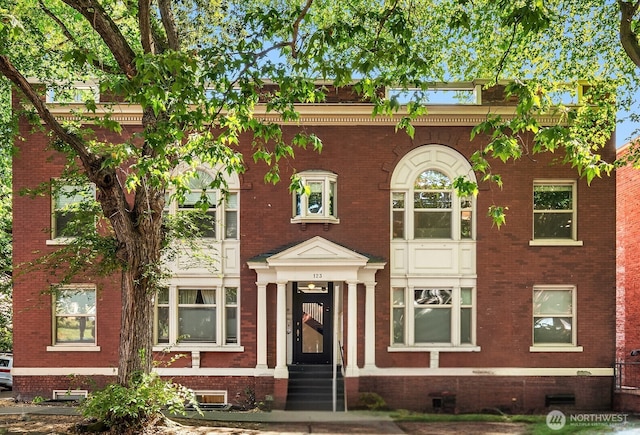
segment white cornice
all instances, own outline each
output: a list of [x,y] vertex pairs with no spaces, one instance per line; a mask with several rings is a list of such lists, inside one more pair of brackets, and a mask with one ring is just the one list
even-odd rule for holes
[[[275,113],[267,113],[264,106],[258,106],[254,113],[255,117],[261,119],[286,125],[312,125],[339,126],[343,125],[388,126],[395,126],[408,114],[403,110],[391,115],[372,116],[372,106],[368,104],[341,103],[337,104],[323,104],[301,104],[296,107],[299,114],[299,120],[283,122],[279,114]],[[468,105],[433,105],[427,107],[428,114],[417,118],[411,123],[415,126],[475,126],[486,120],[488,115],[499,115],[508,120],[514,116],[516,107],[512,106]],[[125,125],[141,125],[142,119],[142,111],[139,105],[99,105],[95,114],[85,112],[84,116],[80,116],[84,108],[82,104],[70,104],[66,105],[50,105],[50,112],[60,121],[77,121],[99,117],[111,113],[111,119]],[[552,125],[558,122],[559,118],[550,115],[539,117],[539,122],[543,125]]]

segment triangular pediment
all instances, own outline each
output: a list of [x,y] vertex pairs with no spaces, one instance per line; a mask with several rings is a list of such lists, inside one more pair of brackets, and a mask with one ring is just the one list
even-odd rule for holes
[[310,239],[288,248],[267,258],[267,262],[271,265],[314,262],[314,263],[323,262],[352,264],[365,264],[369,261],[368,257],[318,236]]

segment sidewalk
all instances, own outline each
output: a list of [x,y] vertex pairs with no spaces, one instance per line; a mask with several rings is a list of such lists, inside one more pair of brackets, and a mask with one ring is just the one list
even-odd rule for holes
[[[235,411],[203,410],[203,416],[194,411],[188,412],[186,416],[178,415],[174,417],[198,420],[205,420],[221,422],[281,424],[299,424],[308,425],[310,430],[316,425],[327,424],[341,424],[346,429],[348,425],[372,428],[368,433],[387,434],[405,434],[388,415],[371,413],[364,411],[334,412],[326,411],[288,411],[276,410],[268,412],[254,411],[245,412]],[[0,407],[0,415],[79,415],[78,409],[73,406],[45,405],[29,405]]]

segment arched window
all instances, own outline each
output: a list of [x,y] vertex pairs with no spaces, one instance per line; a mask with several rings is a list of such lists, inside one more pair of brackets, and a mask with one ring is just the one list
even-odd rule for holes
[[[474,176],[468,164],[460,155],[457,160],[443,159],[444,147],[433,145],[422,148],[436,147],[441,151],[431,150],[420,150],[420,158],[405,158],[399,168],[394,173],[392,184],[392,239],[443,239],[456,240],[473,239],[473,197],[458,197],[453,185],[455,178],[462,176]],[[447,154],[456,152],[450,149]]]

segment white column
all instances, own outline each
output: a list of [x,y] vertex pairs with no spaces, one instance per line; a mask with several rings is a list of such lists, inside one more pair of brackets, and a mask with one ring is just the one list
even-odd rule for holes
[[348,282],[348,294],[347,298],[348,308],[347,315],[348,319],[347,323],[348,327],[347,340],[347,359],[346,376],[351,377],[357,377],[359,374],[359,370],[357,364],[357,301],[357,282]]
[[274,378],[288,378],[288,370],[286,364],[286,347],[287,343],[286,324],[286,282],[277,282],[276,318],[276,365],[274,374]]
[[257,330],[256,332],[257,362],[256,369],[268,369],[267,360],[267,300],[266,291],[267,283],[257,283],[257,305],[256,326]]
[[364,369],[375,369],[375,346],[376,342],[375,337],[375,290],[376,282],[366,282],[365,319],[365,340]]

